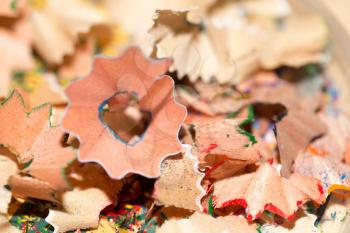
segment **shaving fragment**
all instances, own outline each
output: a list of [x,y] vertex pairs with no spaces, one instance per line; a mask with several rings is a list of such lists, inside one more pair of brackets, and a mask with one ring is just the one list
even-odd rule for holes
[[97,228],[100,212],[109,205],[117,202],[117,195],[123,184],[119,181],[111,180],[105,172],[98,165],[90,164],[73,164],[70,171],[69,179],[75,189],[63,193],[62,198],[62,209],[50,209],[48,215],[45,219],[45,221],[51,224],[54,228],[54,233],[59,233],[77,229],[82,229]]
[[202,166],[208,166],[210,168],[206,175],[210,178],[217,179],[227,177],[232,175],[249,164],[253,164],[261,158],[257,147],[253,145],[248,147],[244,146],[250,144],[249,138],[237,131],[243,119],[223,119],[225,120],[212,121],[205,123],[201,123],[195,124],[195,145],[198,152],[199,160]]
[[169,158],[164,161],[161,166],[161,174],[159,178],[155,183],[153,196],[157,201],[166,206],[172,206],[192,210],[203,210],[203,208],[200,201],[205,194],[205,191],[200,184],[205,174],[198,171],[198,159],[191,153],[192,147],[189,145],[183,145],[183,151],[180,158]]
[[[327,156],[322,157],[318,154],[314,155],[307,151],[306,152],[299,154],[295,162],[295,171],[305,175],[314,177],[320,180],[322,184],[321,190],[324,190],[325,196],[333,192],[341,190],[348,191],[350,190],[350,169],[347,165],[335,160],[331,157]],[[339,194],[342,195],[342,193]]]
[[288,180],[280,176],[272,165],[268,164],[262,164],[256,172],[223,179],[214,183],[214,206],[217,208],[223,208],[229,206],[239,205],[246,209],[247,217],[250,221],[259,218],[262,213],[267,210],[289,220],[293,218],[298,208],[308,200],[312,200],[319,204],[321,204],[323,200],[323,191],[322,193],[317,189],[320,184],[318,180],[297,174],[293,174]]
[[[148,177],[156,177],[160,175],[160,162],[165,158],[181,151],[181,146],[178,139],[178,134],[180,126],[186,115],[186,109],[174,101],[173,94],[173,80],[168,76],[157,77],[166,71],[171,61],[167,59],[155,61],[147,59],[138,48],[130,48],[119,58],[113,59],[95,58],[94,68],[91,74],[68,87],[66,91],[71,103],[63,120],[63,126],[72,133],[79,136],[81,146],[79,150],[79,161],[84,162],[95,161],[102,165],[111,177],[119,179],[131,172],[141,174]],[[101,122],[100,115],[108,100],[116,97],[115,102],[110,105],[115,108],[123,107],[124,96],[129,100],[139,101],[141,109],[150,113],[151,121],[143,136],[134,142],[126,142],[115,132]]]
[[[15,90],[2,105],[0,109],[0,118],[5,119],[11,117],[1,125],[0,143],[6,147],[15,154],[19,162],[27,165],[22,172],[35,178],[37,181],[26,184],[30,186],[33,185],[32,190],[37,185],[44,183],[53,190],[66,190],[70,188],[65,177],[64,169],[75,157],[74,151],[69,148],[64,148],[61,143],[62,137],[64,133],[63,129],[58,126],[52,126],[50,121],[51,107],[48,105],[39,106],[30,113],[27,112],[20,94]],[[18,195],[27,196],[26,189],[18,189],[21,193],[17,192]],[[18,186],[15,183],[19,178],[11,181],[14,186]],[[42,197],[39,190],[35,191]],[[23,179],[32,179],[30,176]],[[50,197],[45,199],[51,199]]]

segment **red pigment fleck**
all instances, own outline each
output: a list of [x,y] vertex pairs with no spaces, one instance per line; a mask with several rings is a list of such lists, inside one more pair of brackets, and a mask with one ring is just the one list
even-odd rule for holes
[[[267,204],[264,206],[264,210],[269,211],[278,215],[288,220],[292,220],[295,217],[296,213],[291,214],[293,215],[287,216],[286,216],[284,212],[277,207],[272,204]],[[221,205],[221,208],[225,208],[224,207],[237,205],[241,206],[245,209],[247,209],[247,203],[245,199],[235,199],[226,202]],[[247,217],[248,221],[251,221],[259,217],[262,213],[263,212],[259,212],[256,216],[251,215],[253,214],[247,213]],[[303,201],[299,201],[298,200],[297,205],[299,205],[303,204]]]
[[248,221],[252,221],[254,219],[253,215],[249,214],[247,214],[247,219]]
[[266,161],[271,165],[273,164],[274,160],[275,159],[271,158]]
[[[108,216],[112,217],[116,217],[122,215],[128,214],[128,212],[126,208],[124,207],[125,208],[121,208],[117,210],[114,210],[114,209],[106,211],[104,210],[102,213]],[[111,206],[113,206],[112,204]]]
[[210,144],[207,148],[202,151],[204,153],[211,153],[209,152],[214,149],[219,145],[216,144]]
[[278,215],[284,218],[286,218],[285,214],[280,209],[273,205],[274,204],[268,203],[270,204],[265,204],[264,209],[265,210],[269,211]]
[[212,195],[212,202],[214,208],[217,204],[217,197],[214,195]]
[[237,205],[241,206],[245,209],[246,209],[248,205],[247,204],[247,203],[245,199],[233,199],[235,200],[231,200],[226,202],[221,205],[222,208],[229,206],[233,206]]
[[27,224],[28,223],[22,223],[22,232],[26,233],[24,232],[26,232]]
[[321,194],[324,194],[323,188],[320,184],[316,185],[318,186],[318,189]]
[[205,176],[207,176],[211,173],[216,169],[221,166],[224,162],[219,162],[221,163],[217,163],[212,166],[212,168],[208,169],[205,174]]
[[303,203],[303,201],[297,201],[297,205],[298,207],[302,205]]
[[295,211],[293,214],[287,217],[287,220],[290,221],[296,216],[296,215]]

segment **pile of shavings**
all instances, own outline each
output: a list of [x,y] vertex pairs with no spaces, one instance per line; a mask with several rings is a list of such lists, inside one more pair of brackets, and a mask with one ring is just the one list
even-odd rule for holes
[[288,0],[147,0],[1,0],[0,8],[0,232],[9,233],[224,233],[264,233],[347,232],[350,186],[350,123],[344,94],[333,71],[335,60],[329,28],[325,19],[314,13],[297,9]]

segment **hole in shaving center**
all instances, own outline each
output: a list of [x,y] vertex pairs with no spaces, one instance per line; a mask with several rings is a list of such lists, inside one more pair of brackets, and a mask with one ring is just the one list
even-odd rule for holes
[[116,94],[112,97],[102,103],[99,108],[99,115],[100,119],[105,126],[110,130],[117,139],[128,145],[134,145],[138,142],[142,140],[143,136],[149,125],[151,120],[151,112],[141,109],[139,104],[139,100],[136,95],[126,92]]

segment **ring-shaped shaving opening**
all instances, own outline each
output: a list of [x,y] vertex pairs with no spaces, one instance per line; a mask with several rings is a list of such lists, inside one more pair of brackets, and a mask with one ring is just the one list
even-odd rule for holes
[[151,112],[141,108],[139,104],[139,99],[136,93],[130,93],[126,91],[121,91],[114,94],[114,95],[107,99],[102,102],[99,106],[98,110],[99,114],[99,118],[102,123],[117,140],[128,146],[134,146],[143,140],[145,134],[152,119],[152,115]]

